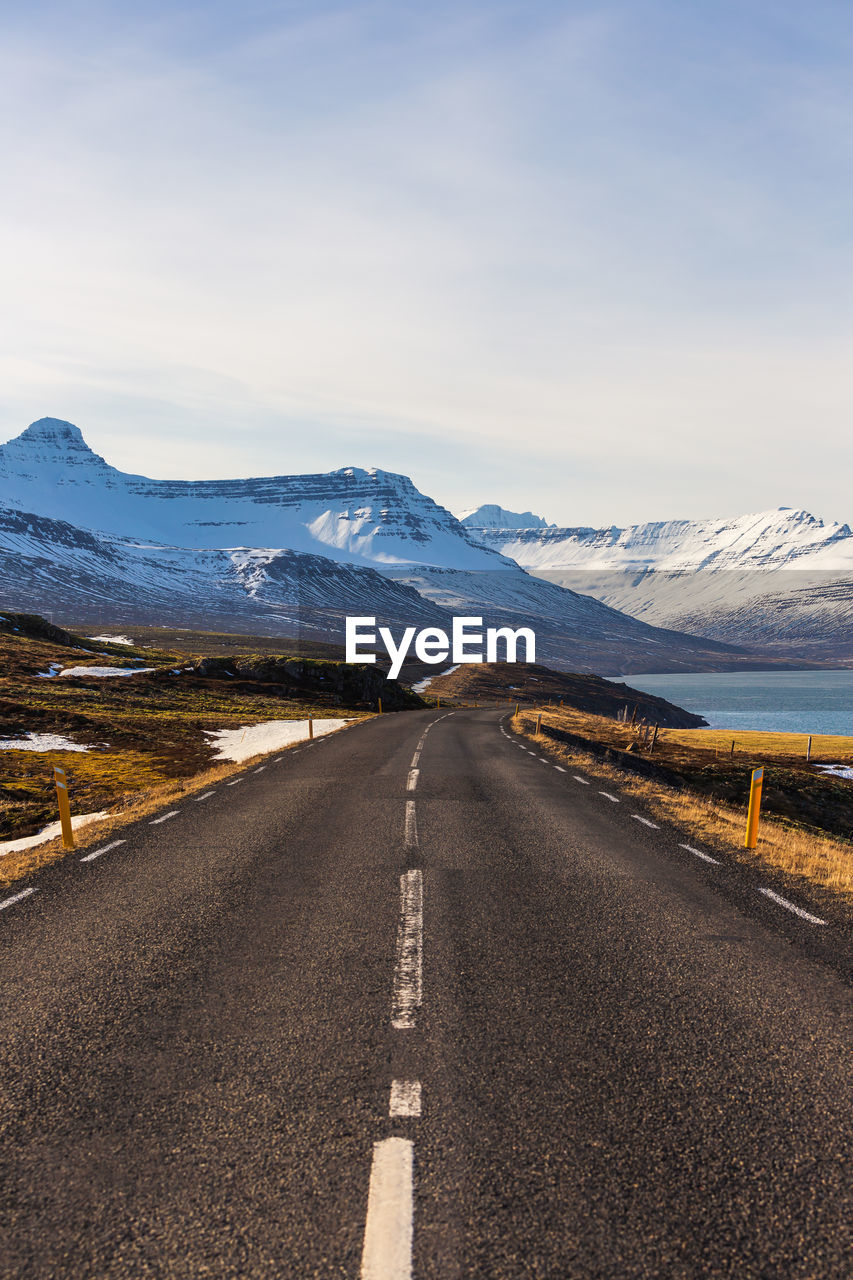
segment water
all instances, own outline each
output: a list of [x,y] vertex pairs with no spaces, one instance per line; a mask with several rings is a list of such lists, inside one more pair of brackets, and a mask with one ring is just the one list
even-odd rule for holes
[[743,730],[749,729],[836,735],[853,735],[853,670],[799,671],[633,675],[622,678],[624,682],[637,689],[660,696],[683,708],[704,716],[712,728]]

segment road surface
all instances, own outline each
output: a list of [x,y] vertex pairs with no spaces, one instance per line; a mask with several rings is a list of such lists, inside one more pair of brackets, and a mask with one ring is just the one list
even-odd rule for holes
[[112,837],[98,857],[74,855],[1,898],[0,957],[4,1011],[0,1105],[0,1275],[30,1280],[195,1277],[535,1278],[728,1277],[790,1280],[853,1275],[851,964],[848,931],[775,890],[766,876],[723,864],[653,821],[616,788],[566,768],[512,735],[495,709],[388,715],[277,756]]

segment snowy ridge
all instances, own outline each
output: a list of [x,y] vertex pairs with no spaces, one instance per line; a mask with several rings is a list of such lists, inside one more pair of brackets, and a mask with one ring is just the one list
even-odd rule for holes
[[612,671],[714,668],[735,656],[727,648],[630,618],[598,600],[529,575],[515,561],[480,543],[449,512],[418,491],[409,478],[374,469],[346,468],[326,474],[217,481],[162,481],[121,473],[89,449],[76,426],[48,417],[0,448],[0,565],[6,606],[24,612],[59,612],[79,626],[166,624],[293,636],[305,634],[341,645],[346,615],[375,616],[391,627],[450,626],[449,612],[484,617],[484,626],[535,626],[538,659],[561,669]]
[[678,521],[648,523],[624,528],[527,528],[466,525],[478,539],[529,569],[555,571],[581,569],[599,572],[694,572],[701,570],[797,569],[839,573],[853,572],[853,532],[847,524],[826,523],[807,512],[784,507],[728,520]]
[[653,625],[673,628],[727,642],[816,658],[853,657],[853,533],[848,524],[825,522],[802,510],[784,507],[728,520],[654,522],[625,528],[471,529],[473,535],[547,581],[587,594]]
[[457,518],[462,525],[473,530],[488,529],[499,529],[503,530],[545,528],[551,528],[544,519],[531,512],[515,513],[493,504],[486,504],[479,507],[468,509],[460,513]]
[[163,481],[119,472],[89,448],[77,426],[47,417],[32,424],[19,436],[0,447],[0,505],[113,535],[202,550],[254,547],[287,548],[293,551],[320,554],[341,562],[372,565],[435,564],[473,570],[499,568],[500,556],[476,543],[449,512],[418,491],[408,477],[373,469],[349,467],[329,473],[215,481]]

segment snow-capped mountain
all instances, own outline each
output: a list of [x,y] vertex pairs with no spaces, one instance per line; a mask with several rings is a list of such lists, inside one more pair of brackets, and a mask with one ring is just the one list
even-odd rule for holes
[[538,577],[593,596],[652,624],[677,628],[733,643],[797,650],[804,656],[849,656],[853,651],[853,532],[847,524],[825,522],[805,511],[785,507],[731,519],[655,522],[624,528],[568,528],[466,527],[482,544],[509,556]]
[[499,568],[501,557],[477,544],[449,512],[418,491],[407,477],[374,469],[346,468],[328,473],[214,481],[159,481],[118,471],[90,449],[77,426],[48,417],[32,424],[19,436],[0,447],[0,501],[5,506],[122,536],[130,534],[168,545],[206,549],[229,547],[287,547],[293,551],[321,554],[336,561],[373,566],[431,564],[470,570]]
[[340,643],[346,614],[373,615],[392,625],[449,626],[449,611],[483,617],[486,625],[535,626],[539,660],[564,669],[618,671],[715,668],[738,660],[734,650],[629,618],[603,603],[530,576],[512,560],[481,544],[447,511],[419,492],[408,478],[381,471],[352,468],[316,475],[192,482],[153,480],[120,472],[90,450],[76,427],[56,419],[43,419],[0,448],[0,595],[6,608],[59,611],[70,623],[162,623],[293,636],[301,632]]
[[464,526],[475,530],[490,529],[498,529],[502,530],[517,529],[523,530],[550,527],[544,519],[531,512],[515,513],[493,504],[485,504],[476,508],[467,509],[458,514],[458,519]]

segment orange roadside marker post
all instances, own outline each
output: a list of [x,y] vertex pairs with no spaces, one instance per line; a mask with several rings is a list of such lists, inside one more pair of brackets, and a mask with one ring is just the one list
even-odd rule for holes
[[66,850],[75,848],[72,825],[66,773],[64,769],[55,766],[54,771],[54,778],[58,801],[63,845]]
[[764,773],[764,766],[752,771],[745,843],[745,847],[751,849],[756,848]]

